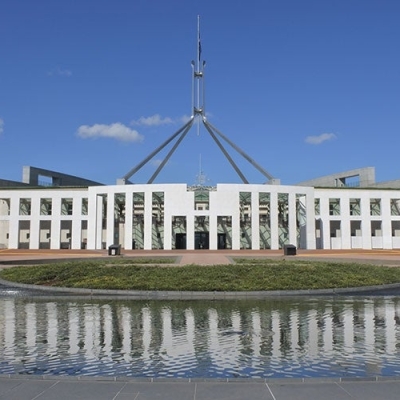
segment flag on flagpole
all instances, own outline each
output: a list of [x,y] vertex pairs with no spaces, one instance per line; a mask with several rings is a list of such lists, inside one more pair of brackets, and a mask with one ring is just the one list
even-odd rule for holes
[[201,56],[201,52],[202,50],[201,45],[200,34],[199,32],[198,45],[198,58],[200,62]]

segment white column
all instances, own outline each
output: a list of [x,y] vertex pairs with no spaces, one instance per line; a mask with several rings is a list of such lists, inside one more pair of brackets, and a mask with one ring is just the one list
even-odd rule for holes
[[101,195],[97,195],[96,198],[97,207],[96,216],[96,249],[103,249],[103,224],[104,202],[104,197]]
[[81,249],[82,235],[82,197],[74,197],[73,200],[73,216],[72,216],[71,249]]
[[170,214],[166,212],[164,214],[164,249],[167,250],[171,250],[172,248],[172,218]]
[[40,200],[39,196],[32,196],[31,201],[31,207],[30,230],[30,239],[29,248],[32,249],[39,249],[39,238],[40,224],[39,220],[40,216]]
[[210,213],[209,218],[209,249],[212,250],[217,250],[218,248],[217,221],[217,217],[214,213]]
[[330,198],[325,195],[320,197],[320,206],[321,228],[321,233],[322,237],[323,249],[330,249],[331,247],[330,229],[329,208],[329,199]]
[[144,249],[147,250],[151,250],[152,248],[152,193],[151,191],[148,191],[144,192]]
[[270,216],[271,238],[271,250],[275,250],[279,249],[279,243],[278,220],[278,194],[275,192],[271,192],[270,197]]
[[189,250],[193,250],[195,245],[195,226],[194,222],[195,218],[193,214],[188,214],[186,220],[186,231],[187,249]]
[[133,193],[129,191],[125,192],[125,240],[124,247],[127,251],[132,249],[133,235]]
[[383,243],[383,248],[386,249],[392,249],[392,239],[391,218],[391,214],[390,197],[386,196],[382,197],[381,202],[382,229]]
[[239,191],[235,193],[235,199],[233,208],[232,213],[232,250],[240,250],[240,241],[241,237],[240,222],[240,217],[239,196],[240,196]]
[[260,248],[260,238],[259,215],[259,192],[252,192],[251,195],[251,229],[252,235],[251,233],[252,241],[252,249],[255,250],[259,250]]
[[372,247],[371,227],[370,208],[370,203],[369,199],[368,192],[362,193],[361,202],[361,215],[362,219],[361,223],[362,237],[362,249],[371,249]]
[[87,249],[101,249],[101,239],[99,244],[97,241],[98,235],[99,235],[98,228],[99,221],[98,210],[100,206],[98,200],[99,197],[95,191],[89,189],[87,193],[88,203],[88,214],[87,219],[88,217],[87,234]]
[[288,207],[289,217],[288,215],[289,221],[289,243],[294,245],[297,246],[297,228],[296,219],[297,215],[296,208],[296,194],[292,192],[288,192]]
[[51,249],[60,249],[61,224],[61,196],[56,196],[52,198],[52,206],[51,229],[51,238],[50,245]]
[[114,234],[115,228],[114,230],[115,222],[114,220],[115,216],[115,210],[114,212],[115,204],[115,196],[114,192],[108,192],[107,195],[107,217],[106,230],[107,228],[106,235],[106,246],[107,248],[115,242]]
[[316,220],[315,213],[315,197],[309,193],[305,194],[306,210],[306,248],[312,250],[316,250],[316,237],[315,218]]
[[340,198],[340,207],[341,223],[342,249],[352,249],[351,242],[351,230],[350,213],[350,209],[349,198],[344,196]]

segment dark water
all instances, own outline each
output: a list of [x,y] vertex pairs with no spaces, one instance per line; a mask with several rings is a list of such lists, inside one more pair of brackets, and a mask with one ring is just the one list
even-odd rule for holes
[[393,296],[300,298],[252,301],[139,301],[81,300],[73,298],[43,298],[18,295],[18,290],[9,290],[0,297],[0,373],[148,377],[342,377],[400,375],[399,341],[400,337],[400,297]]

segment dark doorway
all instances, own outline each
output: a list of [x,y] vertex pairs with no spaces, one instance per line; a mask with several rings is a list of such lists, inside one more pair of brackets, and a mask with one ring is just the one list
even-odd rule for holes
[[209,249],[209,232],[195,232],[195,249]]
[[176,233],[176,243],[175,245],[176,249],[186,249],[186,233]]
[[224,233],[218,233],[218,249],[226,249],[226,234]]

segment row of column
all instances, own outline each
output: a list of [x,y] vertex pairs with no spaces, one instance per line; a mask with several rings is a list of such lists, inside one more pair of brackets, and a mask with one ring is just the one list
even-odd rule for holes
[[[195,249],[195,216],[207,216],[209,220],[209,245],[211,250],[218,250],[218,216],[230,216],[232,220],[232,250],[240,249],[241,234],[239,204],[239,195],[237,191],[237,201],[233,209],[225,208],[223,212],[217,213],[213,210],[213,203],[211,198],[209,210],[203,211],[187,210],[183,209],[181,215],[171,214],[167,200],[164,205],[164,250],[172,250],[172,219],[176,216],[182,216],[186,218],[187,249],[191,250]],[[103,240],[103,211],[104,203],[103,196],[107,196],[106,241],[108,246],[114,243],[115,215],[114,211],[115,203],[115,193],[102,194],[89,199],[89,224],[88,249],[101,249]],[[300,239],[303,248],[316,249],[315,237],[314,200],[304,195],[306,216],[301,234],[305,236]],[[251,225],[252,249],[260,250],[260,208],[258,192],[251,192]],[[152,192],[148,191],[144,193],[144,250],[152,250],[153,219],[152,212]],[[271,249],[279,249],[278,192],[270,192],[270,219]],[[123,247],[128,250],[132,249],[133,217],[133,193],[128,191],[125,195],[125,227]],[[288,240],[290,244],[298,245],[296,198],[296,193],[290,192],[288,196],[288,225],[289,235]]]

